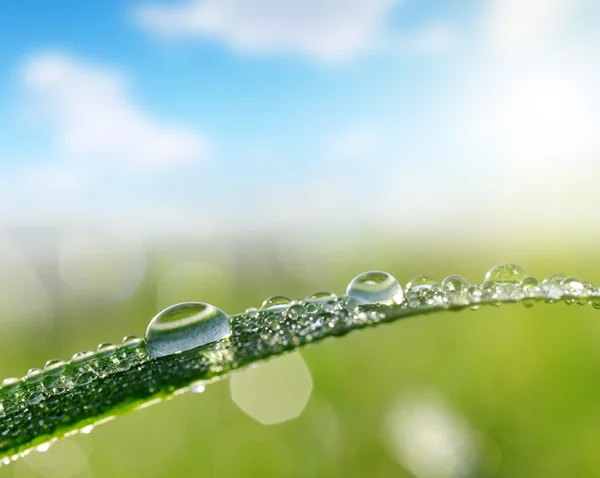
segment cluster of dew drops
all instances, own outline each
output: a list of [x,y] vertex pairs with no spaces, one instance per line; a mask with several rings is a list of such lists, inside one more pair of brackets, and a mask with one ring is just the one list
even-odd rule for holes
[[242,314],[231,317],[216,307],[202,302],[187,302],[169,307],[153,318],[147,329],[145,339],[128,335],[120,345],[105,343],[99,345],[96,352],[86,351],[75,354],[71,361],[49,360],[43,369],[31,369],[23,379],[6,378],[0,388],[0,419],[8,420],[18,412],[26,413],[28,407],[40,405],[48,398],[65,393],[115,372],[125,371],[134,365],[156,358],[171,355],[225,339],[234,347],[249,350],[256,356],[277,353],[278,347],[291,348],[328,335],[342,334],[358,326],[385,320],[387,316],[377,308],[361,307],[373,304],[394,306],[396,314],[424,309],[478,307],[483,304],[500,304],[506,302],[521,302],[530,307],[537,299],[552,302],[562,300],[569,304],[590,304],[600,309],[600,289],[573,276],[552,275],[541,281],[529,275],[523,267],[508,262],[493,267],[486,273],[482,284],[471,284],[459,275],[448,276],[440,283],[426,275],[415,277],[403,287],[393,275],[380,271],[371,271],[360,274],[349,283],[344,296],[339,297],[332,293],[324,292],[313,294],[298,302],[283,296],[272,296],[265,300],[259,309],[251,307]]

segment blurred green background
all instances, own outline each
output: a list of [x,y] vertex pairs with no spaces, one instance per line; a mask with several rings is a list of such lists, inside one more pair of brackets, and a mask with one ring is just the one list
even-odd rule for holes
[[[313,379],[313,391],[301,416],[277,425],[264,426],[241,411],[231,399],[228,379],[209,386],[203,394],[187,394],[100,426],[88,435],[80,435],[58,442],[45,454],[36,453],[0,470],[1,477],[172,476],[413,476],[436,477],[465,476],[593,476],[600,472],[597,444],[600,437],[600,408],[598,404],[600,357],[600,325],[595,308],[561,304],[550,305],[486,307],[476,311],[450,312],[409,319],[325,341],[301,351]],[[85,274],[77,276],[69,258],[74,241],[57,235],[58,254],[54,269],[46,263],[39,281],[54,293],[55,310],[34,321],[4,322],[0,345],[3,375],[20,375],[54,357],[67,358],[73,353],[133,333],[142,335],[149,320],[162,306],[184,300],[206,300],[232,314],[260,304],[267,295],[279,293],[298,298],[321,289],[342,293],[351,277],[366,269],[386,269],[404,284],[412,277],[425,272],[439,279],[458,272],[472,282],[481,281],[489,266],[508,258],[522,264],[538,278],[561,271],[595,282],[600,281],[591,253],[556,244],[551,253],[538,245],[492,245],[485,250],[457,243],[431,248],[428,244],[390,240],[356,239],[291,250],[289,244],[259,241],[251,248],[232,244],[189,244],[143,251],[130,244],[119,250],[93,249],[93,262],[75,261]],[[109,290],[118,270],[121,282],[120,294],[129,280],[130,296],[125,299]],[[133,254],[144,273],[134,273]],[[1,294],[5,312],[10,301]],[[264,389],[266,403],[271,390]]]

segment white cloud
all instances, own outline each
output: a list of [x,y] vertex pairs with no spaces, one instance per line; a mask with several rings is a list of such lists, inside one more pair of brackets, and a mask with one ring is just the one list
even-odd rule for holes
[[377,36],[381,32],[386,14],[398,0],[259,0],[252,2],[245,0],[188,0],[177,5],[141,5],[134,10],[134,18],[141,25],[159,36],[170,38],[201,37],[214,38],[236,49],[255,52],[290,52],[324,61],[334,61],[345,60],[371,47],[377,40]]
[[[159,121],[149,116],[136,105],[127,92],[125,78],[115,71],[81,61],[63,53],[44,52],[28,58],[21,72],[21,79],[34,108],[34,113],[49,121],[56,135],[57,154],[69,159],[77,159],[145,166],[182,164],[203,159],[208,151],[204,138],[191,130]],[[59,182],[72,181],[61,173],[58,178]]]
[[492,0],[484,24],[484,28],[490,44],[493,49],[499,52],[519,52],[523,50],[541,46],[554,39],[559,32],[567,25],[571,15],[581,3],[581,0]]

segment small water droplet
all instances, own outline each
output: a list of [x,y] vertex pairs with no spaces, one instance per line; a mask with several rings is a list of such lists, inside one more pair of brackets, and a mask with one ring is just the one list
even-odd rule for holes
[[305,298],[305,302],[314,302],[318,303],[323,302],[330,300],[334,300],[338,297],[337,296],[331,292],[321,291],[322,292],[317,292],[310,295]]
[[564,275],[558,274],[553,274],[549,276],[548,276],[542,281],[542,285],[548,284],[549,283],[553,283],[560,284],[565,277]]
[[42,381],[43,377],[43,370],[42,370],[38,368],[33,368],[28,370],[27,375],[27,381],[30,383],[38,383]]
[[66,365],[64,361],[59,359],[53,359],[48,361],[47,361],[44,367],[44,371],[53,375],[61,374],[64,370]]
[[73,365],[78,365],[86,362],[90,360],[93,356],[93,352],[89,351],[82,351],[74,354],[70,363]]
[[541,287],[544,293],[549,301],[559,300],[564,293],[561,283],[565,276],[561,275],[552,275],[545,278],[542,282]]
[[431,290],[435,286],[439,285],[436,280],[431,277],[427,275],[421,275],[415,277],[408,282],[406,286],[407,289],[416,290]]
[[285,307],[289,306],[292,302],[292,300],[286,296],[276,295],[277,296],[272,296],[266,299],[261,305],[261,309],[268,309]]
[[485,274],[484,281],[492,281],[496,283],[520,284],[528,275],[525,269],[520,265],[513,263],[501,263],[493,267]]
[[318,305],[314,303],[308,303],[305,308],[307,312],[307,313],[312,314],[316,313],[318,310]]
[[247,315],[249,317],[257,317],[259,313],[258,309],[254,307],[252,307],[247,309],[246,308],[245,315]]
[[528,276],[521,282],[520,286],[524,294],[528,297],[534,297],[538,295],[541,291],[541,286],[539,281],[536,277]]
[[442,280],[442,290],[446,295],[450,303],[456,305],[464,305],[468,304],[469,299],[467,295],[467,291],[469,287],[469,283],[462,276],[456,275],[451,275]]
[[177,304],[164,310],[152,319],[146,331],[147,350],[150,355],[155,358],[173,354],[192,349],[230,336],[231,332],[228,315],[210,304],[195,302]]
[[385,272],[379,271],[372,271],[363,273],[354,278],[347,287],[346,294],[348,298],[354,300],[360,304],[365,304],[369,303],[390,301],[395,296],[399,296],[403,293],[402,288],[396,279],[391,275]]
[[321,310],[325,312],[334,312],[340,308],[341,307],[337,300],[329,300],[327,301],[322,303],[321,306]]
[[470,284],[462,276],[456,275],[450,275],[443,280],[442,285],[442,290],[446,292],[455,292],[461,294],[465,294]]
[[11,377],[4,379],[1,385],[1,387],[7,390],[11,390],[15,388],[19,385],[20,379],[14,377]]
[[137,346],[142,342],[141,338],[135,335],[128,335],[124,337],[123,336],[122,343],[125,347],[128,347],[132,348]]
[[205,388],[205,382],[203,381],[198,381],[191,383],[188,388],[191,392],[196,393],[200,393],[204,392]]
[[470,303],[475,304],[479,303],[482,299],[482,295],[483,295],[481,287],[476,285],[471,285],[467,290],[467,296]]
[[98,344],[97,351],[100,357],[107,357],[115,353],[117,347],[113,344],[109,342]]
[[582,295],[586,292],[585,285],[578,278],[571,276],[563,278],[560,283],[563,288],[564,292],[569,295],[578,297]]
[[288,308],[286,312],[286,316],[292,319],[302,318],[306,316],[307,312],[304,306],[300,304],[294,304]]

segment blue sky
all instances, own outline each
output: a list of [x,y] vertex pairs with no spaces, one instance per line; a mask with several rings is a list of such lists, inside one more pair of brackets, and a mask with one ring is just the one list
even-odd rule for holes
[[305,0],[205,0],[98,2],[29,0],[3,5],[0,10],[0,222],[8,224],[97,222],[150,231],[162,224],[182,233],[204,228],[216,233],[238,228],[271,229],[286,226],[302,229],[359,222],[422,228],[443,227],[489,210],[505,222],[528,223],[527,211],[515,215],[518,205],[557,190],[561,192],[546,216],[574,210],[573,195],[579,204],[592,204],[597,197],[593,182],[575,171],[598,169],[600,110],[600,38],[596,27],[600,9],[594,0],[489,0],[485,1]]

